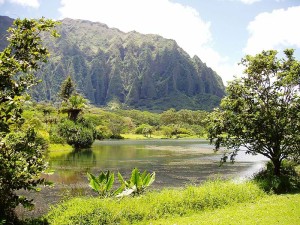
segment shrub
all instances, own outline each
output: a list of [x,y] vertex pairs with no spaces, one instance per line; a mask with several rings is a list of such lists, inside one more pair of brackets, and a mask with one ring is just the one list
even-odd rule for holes
[[0,145],[0,194],[0,220],[6,218],[14,219],[14,213],[13,209],[20,204],[30,209],[33,207],[32,200],[26,198],[26,197],[18,195],[17,191],[21,189],[37,191],[40,189],[39,185],[48,183],[43,179],[38,179],[42,172],[46,171],[47,166],[45,159],[44,153],[47,148],[46,142],[41,138],[37,136],[36,132],[32,129],[29,129],[24,132],[20,131],[16,132],[12,132],[2,139]]
[[84,121],[77,121],[75,122],[71,120],[67,119],[58,125],[58,133],[63,137],[64,137],[67,143],[72,146],[76,149],[85,148],[90,148],[93,143],[95,139],[95,131],[90,123],[87,122],[83,120]]
[[100,125],[95,128],[96,134],[96,139],[100,140],[105,139],[107,139],[111,137],[112,135],[112,133],[107,126]]
[[53,144],[65,144],[66,142],[65,138],[60,134],[57,126],[52,126],[50,131],[49,134],[50,143]]
[[268,161],[266,168],[255,174],[253,179],[257,182],[262,189],[267,192],[273,192],[278,194],[283,193],[296,192],[300,190],[300,177],[298,173],[296,172],[295,168],[295,164],[289,161],[283,161],[281,171],[281,175],[277,177],[274,173],[274,167],[272,163]]

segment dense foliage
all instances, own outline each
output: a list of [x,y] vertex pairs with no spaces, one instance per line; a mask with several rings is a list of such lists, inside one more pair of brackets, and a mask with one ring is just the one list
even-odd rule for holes
[[38,74],[42,81],[32,94],[36,100],[57,100],[61,84],[69,75],[75,81],[78,91],[94,105],[107,105],[112,101],[117,100],[123,106],[128,106],[145,110],[166,110],[170,108],[201,110],[210,110],[217,106],[224,95],[224,87],[220,77],[196,56],[192,58],[172,40],[166,39],[156,35],[143,35],[136,32],[124,33],[116,29],[112,29],[103,24],[80,20],[64,19],[58,30],[62,37],[55,42],[45,37],[45,41],[52,54],[50,61]]
[[6,223],[13,223],[14,219],[14,214],[13,209],[20,203],[26,207],[32,206],[31,201],[22,196],[20,196],[15,192],[20,189],[31,190],[38,190],[38,185],[47,183],[44,179],[39,179],[40,174],[46,170],[46,164],[44,157],[45,143],[30,126],[24,126],[24,119],[22,115],[24,102],[30,98],[24,93],[30,88],[38,82],[33,73],[39,69],[41,62],[45,62],[48,55],[48,51],[42,44],[40,36],[41,31],[52,32],[53,37],[58,35],[53,29],[56,23],[52,21],[43,18],[38,20],[18,19],[14,21],[14,26],[9,29],[8,46],[0,54],[0,154],[0,219],[6,219]]
[[300,96],[299,92],[300,70],[300,62],[295,59],[293,55],[293,50],[288,49],[284,51],[285,57],[280,59],[277,58],[277,51],[272,50],[263,52],[254,56],[247,56],[241,61],[245,68],[244,75],[241,79],[236,79],[227,86],[227,96],[222,100],[220,108],[212,113],[211,116],[209,131],[209,137],[211,141],[215,141],[215,145],[217,149],[221,146],[225,146],[229,149],[234,149],[231,155],[232,159],[242,146],[249,154],[260,154],[270,159],[274,167],[274,175],[279,176],[281,172],[281,166],[284,159],[293,159],[299,156],[300,146]]
[[93,124],[89,123],[89,122],[82,118],[82,119],[75,121],[67,119],[62,119],[58,124],[58,134],[65,139],[67,143],[76,149],[87,148],[91,147],[95,139],[95,130]]
[[260,171],[253,176],[254,181],[259,184],[260,187],[265,191],[269,193],[273,192],[277,194],[288,193],[295,193],[300,191],[300,173],[297,173],[296,168],[296,164],[295,162],[287,161],[283,161],[281,168],[281,174],[279,177],[274,175],[274,165],[270,162],[268,162],[266,168]]

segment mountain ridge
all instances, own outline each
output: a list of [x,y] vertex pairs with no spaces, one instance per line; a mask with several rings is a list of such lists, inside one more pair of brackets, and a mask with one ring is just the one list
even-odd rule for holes
[[[82,93],[92,104],[103,106],[112,101],[117,101],[121,104],[132,108],[152,110],[165,110],[169,108],[182,109],[201,109],[210,110],[218,105],[225,92],[221,77],[204,63],[198,56],[190,57],[173,39],[167,39],[155,34],[141,34],[135,31],[123,32],[116,28],[109,28],[106,24],[84,20],[65,18],[57,28],[61,36],[57,40],[47,37],[43,37],[44,42],[51,52],[51,56],[48,63],[44,65],[37,75],[42,81],[32,92],[32,97],[39,101],[54,101],[58,99],[57,93],[63,80],[70,75],[76,83],[78,92]],[[0,25],[2,18],[0,16]]]

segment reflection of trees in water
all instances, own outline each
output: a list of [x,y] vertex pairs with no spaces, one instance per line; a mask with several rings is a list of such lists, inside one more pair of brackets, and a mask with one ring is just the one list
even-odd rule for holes
[[50,163],[50,167],[54,169],[57,167],[64,168],[74,167],[77,168],[88,168],[96,165],[97,163],[97,158],[96,156],[91,149],[85,149],[83,150],[74,150],[65,154],[53,157],[50,157],[49,161]]
[[[198,183],[216,174],[226,177],[231,176],[238,177],[246,173],[256,172],[254,167],[258,162],[246,158],[251,156],[245,156],[242,161],[234,164],[226,164],[221,167],[219,165],[220,155],[213,154],[202,154],[201,148],[206,148],[208,142],[179,140],[173,141],[123,141],[107,141],[95,142],[92,149],[77,151],[67,152],[63,155],[58,155],[50,158],[50,168],[55,170],[55,179],[60,183],[72,183],[72,179],[76,184],[87,182],[86,172],[90,172],[97,175],[101,171],[106,171],[119,172],[129,179],[130,172],[134,167],[151,172],[155,171],[158,175],[154,186],[174,186],[181,185],[185,183]],[[200,151],[189,151],[196,148]]]
[[74,150],[66,155],[66,159],[65,157],[66,163],[67,165],[71,165],[76,167],[80,167],[80,168],[84,167],[88,168],[97,164],[97,158],[93,151],[90,149],[85,149],[83,150]]

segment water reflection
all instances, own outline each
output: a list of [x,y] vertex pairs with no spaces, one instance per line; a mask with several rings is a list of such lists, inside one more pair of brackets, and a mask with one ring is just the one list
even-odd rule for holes
[[75,151],[64,154],[49,156],[50,167],[55,170],[54,175],[50,176],[50,179],[59,184],[87,184],[87,180],[85,175],[87,171],[95,173],[106,170],[110,170],[115,172],[119,171],[126,176],[128,176],[133,167],[137,167],[141,170],[155,171],[157,175],[156,181],[154,187],[182,186],[188,183],[199,183],[202,181],[214,176],[231,177],[241,177],[248,176],[260,169],[263,166],[265,159],[260,157],[255,157],[243,154],[239,155],[235,164],[229,164],[219,167],[220,155],[213,152],[212,148],[207,141],[199,140],[146,140],[135,141],[123,140],[121,141],[99,141],[95,143],[91,149],[80,151]]
[[[36,209],[27,214],[27,216],[39,216],[47,212],[50,205],[59,202],[63,198],[80,195],[89,195],[94,194],[88,186],[88,181],[86,177],[86,172],[98,173],[104,170],[119,171],[123,174],[125,178],[129,178],[130,173],[133,168],[137,167],[141,170],[155,171],[157,175],[152,188],[173,187],[181,187],[187,184],[193,183],[197,184],[209,178],[218,177],[229,177],[239,179],[252,174],[260,169],[265,164],[265,158],[258,156],[255,157],[246,155],[242,152],[238,155],[236,164],[226,164],[219,168],[220,155],[213,153],[213,148],[207,141],[201,140],[146,140],[135,141],[123,140],[121,141],[99,141],[94,144],[91,149],[81,151],[61,152],[49,153],[49,160],[50,167],[55,170],[54,175],[45,175],[43,176],[55,183],[54,187],[43,188],[41,192],[32,194],[34,201],[37,205]],[[20,216],[25,213],[20,211]]]

